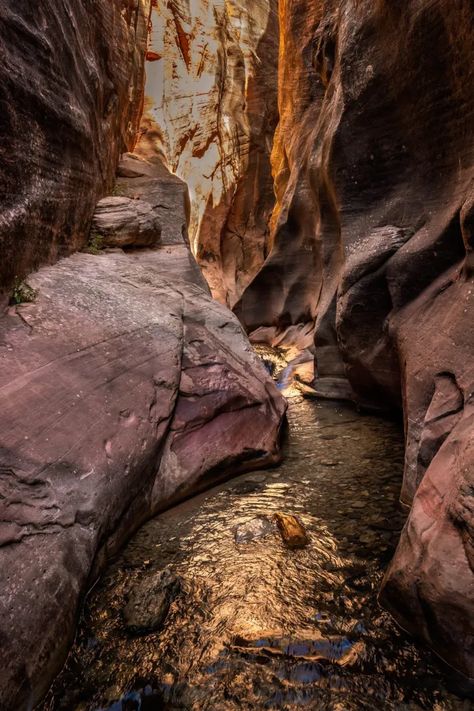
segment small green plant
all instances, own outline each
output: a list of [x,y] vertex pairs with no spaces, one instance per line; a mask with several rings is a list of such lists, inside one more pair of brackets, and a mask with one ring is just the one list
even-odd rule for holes
[[123,196],[124,194],[124,187],[117,183],[113,186],[112,191],[112,195],[115,196]]
[[17,305],[23,303],[29,303],[34,302],[38,294],[38,291],[28,285],[25,281],[21,280],[17,277],[15,278],[12,295],[10,299],[10,305]]
[[95,232],[91,232],[88,243],[84,251],[89,254],[96,255],[100,254],[104,246],[104,236],[99,233]]

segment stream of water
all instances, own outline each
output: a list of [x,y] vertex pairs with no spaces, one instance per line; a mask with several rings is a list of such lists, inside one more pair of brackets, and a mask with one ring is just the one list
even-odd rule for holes
[[[285,459],[280,468],[242,475],[164,513],[142,527],[88,597],[76,641],[67,664],[42,707],[43,711],[157,711],[163,709],[209,710],[306,709],[339,711],[432,709],[436,711],[467,710],[471,705],[449,692],[443,670],[427,649],[404,635],[377,603],[377,590],[398,539],[404,516],[397,505],[403,465],[403,438],[398,424],[354,412],[348,405],[294,398],[289,401],[289,438],[285,446]],[[284,544],[271,516],[277,511],[298,515],[311,541],[304,549],[290,550]]]

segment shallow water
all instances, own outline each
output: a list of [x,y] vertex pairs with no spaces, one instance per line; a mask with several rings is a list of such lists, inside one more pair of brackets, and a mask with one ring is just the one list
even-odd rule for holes
[[[363,709],[433,709],[437,711],[472,708],[470,704],[449,693],[443,671],[427,649],[406,637],[377,604],[377,591],[404,521],[398,504],[403,458],[403,440],[398,424],[359,414],[347,406],[292,398],[289,410],[289,435],[283,464],[278,468],[240,476],[153,519],[140,530],[90,594],[82,618],[77,640],[67,665],[42,708],[57,711],[188,709],[192,710],[275,709],[302,709],[349,711]],[[124,609],[128,598],[145,607],[149,602],[140,586],[147,585],[165,568],[175,583],[165,608],[166,618],[160,630],[133,632],[125,626]],[[309,546],[298,551],[286,548],[271,517],[277,511],[298,515],[310,538]]]

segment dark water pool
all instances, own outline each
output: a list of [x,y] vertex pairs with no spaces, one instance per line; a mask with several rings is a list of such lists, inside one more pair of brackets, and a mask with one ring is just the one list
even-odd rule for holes
[[[306,709],[341,711],[432,709],[436,711],[471,709],[471,704],[448,692],[449,680],[430,652],[401,633],[377,602],[377,591],[405,518],[398,508],[403,456],[402,436],[398,425],[370,416],[362,416],[347,406],[292,398],[289,410],[290,431],[284,463],[278,468],[240,476],[153,519],[140,530],[90,594],[83,613],[77,640],[64,670],[49,695],[41,711],[113,711],[173,709],[205,710]],[[296,514],[305,526],[311,542],[302,550],[286,549],[271,517],[277,511]]]

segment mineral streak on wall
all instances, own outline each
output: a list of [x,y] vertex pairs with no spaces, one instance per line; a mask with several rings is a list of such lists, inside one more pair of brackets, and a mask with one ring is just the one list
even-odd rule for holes
[[191,200],[190,231],[191,245],[216,298],[232,305],[263,262],[268,234],[268,223],[274,203],[270,161],[271,148],[277,121],[277,73],[278,33],[277,0],[253,0],[243,3],[232,0],[154,0],[152,12],[152,23],[146,67],[146,88],[148,116],[144,122],[145,138],[158,145],[168,168],[188,183]]

